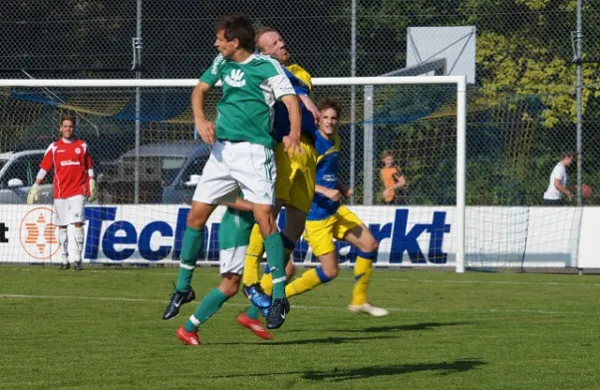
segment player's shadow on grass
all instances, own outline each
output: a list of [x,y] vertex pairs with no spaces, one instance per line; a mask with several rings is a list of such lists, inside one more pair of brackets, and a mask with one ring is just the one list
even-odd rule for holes
[[404,364],[380,366],[371,366],[349,369],[334,369],[330,371],[304,371],[282,372],[249,374],[220,376],[212,378],[222,378],[287,375],[301,374],[304,379],[319,381],[328,381],[335,382],[384,376],[393,376],[416,372],[430,371],[437,372],[438,375],[447,375],[469,371],[487,363],[482,360],[470,358],[456,360],[452,362],[430,363]]
[[[471,325],[471,322],[424,322],[422,323],[399,325],[379,326],[362,328],[330,329],[323,329],[323,331],[331,332],[344,333],[384,333],[398,331],[430,330],[439,327],[454,326],[467,325]],[[285,331],[288,333],[314,332],[314,329],[294,329]]]
[[213,343],[210,345],[239,345],[272,346],[300,345],[313,344],[340,344],[348,342],[367,341],[397,338],[397,336],[393,336],[362,337],[330,337],[311,339],[306,339],[283,341],[277,341],[266,343],[260,341],[254,342],[235,342]]
[[467,322],[424,322],[422,323],[410,324],[402,325],[380,326],[363,328],[355,329],[338,329],[334,332],[349,332],[372,333],[400,331],[427,330],[431,330],[438,327],[469,325],[473,323]]
[[373,366],[351,369],[347,369],[328,371],[308,371],[303,374],[303,378],[312,380],[323,381],[331,381],[336,382],[350,380],[384,376],[402,375],[408,373],[427,371],[434,371],[441,375],[448,375],[468,371],[485,364],[483,360],[470,359],[462,359],[451,362],[413,364],[405,364],[382,366]]

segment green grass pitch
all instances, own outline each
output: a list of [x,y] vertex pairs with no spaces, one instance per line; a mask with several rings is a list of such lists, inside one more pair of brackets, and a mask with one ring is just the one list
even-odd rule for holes
[[[129,269],[89,268],[81,272],[59,272],[56,268],[0,266],[0,389],[342,389],[600,389],[599,365],[600,359],[600,279],[596,276],[526,274],[492,274],[375,270],[369,294],[372,302],[392,310],[387,318],[370,318],[349,313],[346,308],[352,285],[352,271],[343,271],[337,280],[292,300],[292,309],[283,328],[276,331],[274,341],[263,341],[237,325],[235,317],[248,301],[240,293],[200,329],[202,344],[198,349],[183,345],[175,337],[175,330],[196,309],[197,301],[184,306],[180,316],[171,321],[160,320],[178,270],[174,268]],[[200,297],[219,282],[216,268],[199,268],[192,283]]]

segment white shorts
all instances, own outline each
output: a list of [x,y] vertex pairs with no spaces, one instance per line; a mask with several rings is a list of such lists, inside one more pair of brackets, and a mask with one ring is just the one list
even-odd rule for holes
[[86,197],[83,195],[78,195],[63,199],[54,199],[54,218],[56,226],[65,226],[76,223],[85,222],[84,206]]
[[275,188],[276,170],[273,150],[261,145],[244,142],[217,141],[212,148],[211,154],[205,166],[193,196],[193,200],[199,202],[207,204],[218,204],[234,202],[241,189],[248,201],[259,204],[268,204],[273,205],[275,201]]
[[241,275],[243,272],[246,252],[248,247],[246,246],[242,246],[238,247],[230,248],[220,250],[220,274],[231,273]]

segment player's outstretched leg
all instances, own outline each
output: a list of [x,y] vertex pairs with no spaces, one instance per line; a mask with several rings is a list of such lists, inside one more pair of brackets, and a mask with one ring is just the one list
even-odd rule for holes
[[200,343],[198,335],[198,327],[205,322],[215,313],[219,310],[222,305],[229,297],[222,292],[218,287],[212,290],[203,298],[195,312],[189,318],[184,325],[178,328],[176,334],[179,339],[189,345],[199,345]]
[[368,286],[372,272],[372,260],[359,256],[358,256],[355,263],[354,272],[354,283],[351,302],[348,308],[351,312],[366,314],[376,317],[385,316],[389,314],[388,310],[373,305],[368,302],[367,295]]
[[337,277],[339,271],[337,255],[335,251],[332,251],[318,256],[321,266],[306,271],[298,278],[286,286],[286,295],[289,297],[295,296],[311,290],[319,285],[329,282]]
[[351,302],[348,308],[351,312],[366,314],[376,317],[385,316],[389,314],[388,310],[373,305],[368,302],[367,294],[368,288],[372,273],[372,262],[376,260],[378,246],[377,242],[367,227],[363,224],[348,231],[345,237],[347,241],[359,248],[354,268],[354,283]]
[[239,288],[240,280],[240,275],[235,273],[228,272],[222,274],[222,278],[219,287],[212,290],[203,298],[195,312],[189,318],[184,325],[178,328],[176,335],[181,341],[189,345],[196,346],[200,344],[198,333],[199,326],[204,323],[218,311],[227,300],[236,294]]
[[191,286],[191,281],[197,260],[201,252],[204,234],[202,229],[195,229],[188,226],[184,233],[182,246],[181,259],[177,283],[162,318],[165,320],[171,319],[178,315],[181,305],[190,302],[195,299],[195,293]]

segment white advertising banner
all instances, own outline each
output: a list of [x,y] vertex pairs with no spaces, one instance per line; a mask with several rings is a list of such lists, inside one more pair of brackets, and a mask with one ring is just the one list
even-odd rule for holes
[[[474,266],[539,267],[589,267],[600,268],[600,261],[594,253],[595,233],[600,229],[600,208],[512,207],[468,207],[466,215],[466,263]],[[86,262],[117,263],[170,263],[179,261],[182,239],[189,207],[184,205],[107,205],[86,207],[85,243],[83,257]],[[454,266],[455,258],[454,207],[422,207],[356,206],[351,208],[369,227],[379,242],[377,266]],[[0,205],[0,261],[20,263],[60,263],[60,254],[51,205]],[[218,262],[218,228],[224,209],[220,206],[210,219],[206,227],[202,262]],[[294,257],[296,262],[315,262],[309,247],[302,239],[297,245]],[[355,250],[344,242],[337,242],[341,263],[354,261]],[[285,213],[278,222],[283,227]]]

